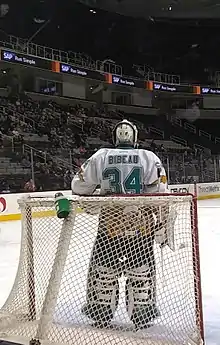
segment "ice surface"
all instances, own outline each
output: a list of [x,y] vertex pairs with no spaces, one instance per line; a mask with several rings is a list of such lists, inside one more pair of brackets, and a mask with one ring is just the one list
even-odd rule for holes
[[[201,266],[202,282],[203,302],[205,327],[206,345],[220,345],[220,276],[218,272],[218,267],[220,260],[220,200],[214,200],[212,201],[199,201],[199,228],[200,246]],[[20,221],[10,222],[11,223],[3,222],[0,225],[0,306],[4,303],[11,289],[17,270],[20,251]],[[71,301],[71,307],[66,321],[73,320],[73,311],[76,318],[81,306],[77,305],[73,306],[73,301]],[[114,318],[120,320],[125,308],[123,300],[120,300],[120,308]],[[76,266],[77,273],[82,275],[81,280],[86,285],[86,272],[80,271]],[[92,250],[88,247],[89,251],[83,254],[89,259],[89,254]],[[76,294],[79,293],[76,283],[75,289]],[[122,289],[124,282],[122,278],[121,284]],[[83,249],[78,245],[79,252]],[[69,304],[66,298],[65,303]],[[182,295],[177,297],[181,299]],[[55,316],[59,319],[59,315]]]
[[204,318],[205,326],[205,336],[207,345],[220,345],[220,276],[219,272],[220,254],[220,200],[210,200],[208,201],[199,201],[199,230],[200,248],[201,270],[202,285]]
[[20,251],[21,228],[20,221],[15,221],[11,222],[1,222],[0,225],[0,307],[4,303],[8,296],[13,284],[17,270],[18,266]]

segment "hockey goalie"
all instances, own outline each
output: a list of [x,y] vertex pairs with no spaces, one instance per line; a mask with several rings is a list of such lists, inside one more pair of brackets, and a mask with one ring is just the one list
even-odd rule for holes
[[[82,311],[99,327],[105,327],[109,326],[116,310],[119,298],[119,279],[123,274],[126,278],[125,296],[128,315],[137,328],[146,328],[160,315],[156,305],[156,279],[154,249],[154,240],[161,246],[169,245],[169,238],[172,231],[174,216],[168,217],[169,212],[166,205],[161,207],[126,206],[120,205],[116,206],[102,207],[99,211],[99,222],[97,236],[94,244],[89,266],[87,281],[87,301]],[[124,120],[117,124],[113,131],[114,148],[100,149],[84,163],[79,171],[74,177],[72,183],[72,193],[79,195],[92,195],[99,184],[101,195],[118,195],[131,194],[164,193],[168,192],[166,174],[160,160],[153,152],[137,148],[137,127],[129,121]],[[95,210],[84,209],[89,213]],[[164,214],[168,219],[164,220]]]

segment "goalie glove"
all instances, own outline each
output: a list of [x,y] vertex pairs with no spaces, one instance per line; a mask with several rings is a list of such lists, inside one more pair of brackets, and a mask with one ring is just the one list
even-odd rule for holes
[[175,224],[177,217],[178,213],[177,212],[174,208],[170,208],[168,216],[166,222],[156,224],[155,229],[155,241],[162,247],[168,245],[171,250],[175,252],[175,240],[174,236],[175,230]]
[[159,223],[155,225],[155,240],[158,245],[159,243],[161,247],[165,247],[163,246],[167,245],[167,234],[166,229],[163,225],[162,223]]

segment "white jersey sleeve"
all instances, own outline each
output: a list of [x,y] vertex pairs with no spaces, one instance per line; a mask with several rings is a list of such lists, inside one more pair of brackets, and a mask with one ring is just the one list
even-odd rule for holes
[[114,148],[110,149],[100,149],[83,164],[79,171],[74,177],[72,183],[72,193],[80,195],[92,195],[98,185],[100,185],[100,195],[113,194],[133,194],[156,193],[158,192],[163,193],[168,191],[166,174],[160,160],[153,152],[141,149],[129,148]]
[[94,154],[86,161],[84,163],[79,170],[72,180],[71,187],[73,194],[82,195],[89,195],[93,194],[97,186],[101,184],[101,176],[100,176],[102,172],[102,163],[104,159],[106,153],[105,149],[100,149]]
[[165,193],[169,192],[168,188],[166,172],[158,156],[152,152],[151,151],[143,150],[143,163],[145,174],[144,179],[145,193]]

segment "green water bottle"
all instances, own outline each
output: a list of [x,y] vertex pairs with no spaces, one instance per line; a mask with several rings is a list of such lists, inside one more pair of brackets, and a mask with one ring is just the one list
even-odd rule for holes
[[69,215],[70,211],[70,201],[61,193],[59,192],[55,194],[55,206],[58,219],[59,218],[65,218]]

